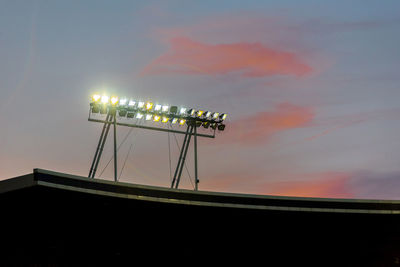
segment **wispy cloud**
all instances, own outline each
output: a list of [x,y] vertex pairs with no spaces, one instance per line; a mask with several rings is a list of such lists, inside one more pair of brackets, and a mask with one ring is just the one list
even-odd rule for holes
[[170,40],[170,49],[166,52],[154,60],[144,68],[141,74],[146,75],[169,74],[173,73],[178,74],[203,75],[220,75],[236,73],[244,77],[264,77],[274,75],[290,75],[301,76],[311,72],[312,68],[302,61],[293,53],[271,48],[261,43],[246,43],[246,42],[215,44],[209,44],[193,40],[187,37],[175,37]]
[[220,143],[232,143],[246,145],[253,145],[262,144],[268,142],[270,137],[278,132],[304,127],[311,123],[315,115],[313,109],[309,107],[300,106],[289,103],[281,103],[274,108],[276,110],[260,112],[250,116],[231,122],[224,133],[224,138]]

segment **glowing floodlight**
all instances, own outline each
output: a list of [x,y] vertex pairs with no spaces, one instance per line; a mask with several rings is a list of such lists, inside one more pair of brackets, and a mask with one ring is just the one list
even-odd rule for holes
[[160,111],[161,111],[162,106],[160,104],[156,104],[154,110],[159,112]]
[[181,126],[185,124],[186,120],[184,119],[180,119],[179,121],[179,125],[181,125]]
[[129,107],[132,108],[136,105],[136,102],[134,100],[130,100],[128,104]]
[[146,114],[145,120],[146,118],[147,122],[149,120],[151,120],[153,115],[151,114]]
[[165,105],[163,106],[162,107],[162,112],[168,112],[169,108],[169,106]]
[[145,103],[140,101],[139,103],[138,101],[138,108],[142,108],[140,109],[144,108]]
[[151,102],[147,102],[145,106],[146,108],[146,110],[151,110],[153,107],[153,103]]
[[197,116],[200,117],[204,114],[204,111],[202,110],[198,110],[197,112]]
[[219,116],[221,120],[225,120],[227,116],[227,114],[222,114]]
[[213,112],[207,111],[205,114],[206,119],[207,118],[210,118],[212,113]]
[[178,122],[178,118],[173,118],[171,123],[174,124],[176,124]]
[[219,116],[219,113],[218,112],[214,112],[212,115],[212,119],[215,120],[217,120]]
[[195,113],[195,109],[189,109],[187,112],[188,115],[193,116]]
[[111,96],[111,103],[112,105],[116,105],[118,102],[118,97],[113,96],[112,98]]
[[162,123],[167,123],[169,121],[169,117],[163,116],[162,119]]
[[110,103],[109,102],[109,97],[104,95],[101,97],[101,103],[106,104]]
[[186,108],[183,108],[183,106],[180,110],[180,114],[185,114],[186,112]]
[[153,121],[157,122],[160,121],[161,117],[162,116],[156,115],[154,115]]
[[92,96],[92,101],[94,102],[98,102],[100,100],[101,96],[97,94],[96,94]]
[[125,106],[128,102],[129,101],[125,98],[121,98],[123,99],[120,99],[119,104],[121,106]]
[[138,119],[142,119],[144,115],[143,114],[143,113],[138,112],[136,115],[137,120]]

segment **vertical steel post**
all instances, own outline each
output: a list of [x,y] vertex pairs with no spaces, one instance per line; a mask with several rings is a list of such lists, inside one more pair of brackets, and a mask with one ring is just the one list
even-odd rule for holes
[[180,153],[177,166],[175,170],[174,177],[171,184],[171,188],[174,188],[178,172],[181,164],[182,158],[184,152],[184,148],[186,145],[187,139],[189,134],[189,130],[190,126],[188,126],[186,132],[183,143]]
[[111,114],[109,117],[109,121],[107,121],[107,125],[104,137],[103,138],[101,145],[96,161],[92,174],[91,178],[95,178],[94,177],[96,173],[99,162],[101,158],[101,157],[104,147],[108,134],[111,124],[112,118]]
[[187,153],[190,142],[191,137],[192,135],[193,127],[196,127],[194,126],[189,126],[190,130],[188,138],[185,149],[184,154],[182,159],[180,168],[179,173],[177,179],[175,188],[177,189],[179,185],[180,180],[182,172],[185,162],[185,160]]
[[198,180],[197,158],[197,128],[195,124],[194,129],[194,169],[195,175],[194,173],[195,179],[195,191],[199,190],[198,189],[198,185],[199,179]]
[[114,179],[116,182],[118,178],[117,171],[117,144],[116,127],[116,110],[113,111],[115,112],[113,116],[114,122]]

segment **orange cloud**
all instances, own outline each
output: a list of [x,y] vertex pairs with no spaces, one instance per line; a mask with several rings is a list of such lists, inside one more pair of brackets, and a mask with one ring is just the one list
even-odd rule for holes
[[313,119],[315,115],[312,108],[299,106],[288,103],[280,103],[274,111],[270,111],[260,112],[256,114],[233,122],[228,125],[224,134],[224,138],[222,139],[222,143],[250,144],[251,145],[267,142],[271,136],[281,131],[303,127],[309,124]]
[[240,73],[241,76],[248,77],[262,77],[274,75],[290,75],[301,76],[311,72],[312,68],[303,62],[293,53],[270,48],[260,43],[244,43],[218,44],[214,45],[198,42],[186,37],[175,37],[170,40],[171,47],[168,51],[154,60],[148,65],[144,69],[141,73],[143,75],[153,75],[167,73],[190,74],[194,75],[199,74],[218,75],[232,73]]

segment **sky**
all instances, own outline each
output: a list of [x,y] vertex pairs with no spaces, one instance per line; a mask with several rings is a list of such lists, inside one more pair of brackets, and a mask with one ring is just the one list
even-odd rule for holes
[[[339,0],[335,1],[290,0],[280,1],[180,1],[176,0],[156,1],[48,1],[42,0],[22,1],[0,0],[0,180],[32,172],[33,167],[87,176],[102,128],[101,124],[87,121],[90,97],[94,93],[131,97],[137,99],[228,113],[225,131],[217,132],[215,139],[198,138],[199,190],[254,194],[335,198],[400,199],[400,26],[400,1]],[[131,128],[117,127],[119,180],[123,182],[169,187],[184,136]],[[109,137],[97,173],[100,179],[113,180],[113,163],[107,164],[112,158],[113,145]],[[193,147],[190,147],[180,188],[193,189]]]

